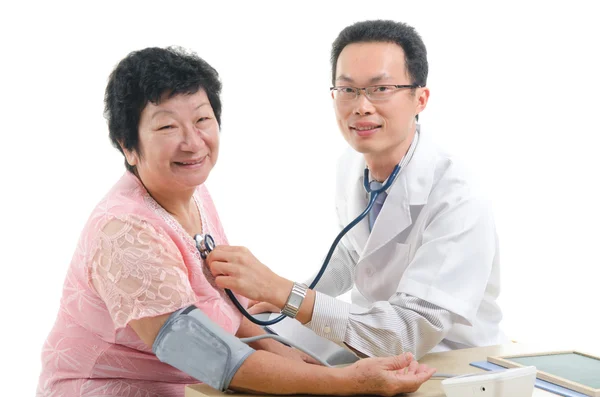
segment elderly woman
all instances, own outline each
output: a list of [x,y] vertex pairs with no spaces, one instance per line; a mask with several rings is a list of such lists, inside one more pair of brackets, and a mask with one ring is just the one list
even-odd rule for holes
[[[260,335],[265,331],[243,318],[220,288],[195,247],[193,235],[209,232],[220,246],[228,244],[216,210],[204,183],[218,159],[221,110],[221,85],[216,71],[202,59],[178,49],[147,48],[130,54],[118,64],[110,77],[105,93],[105,108],[111,142],[123,153],[127,170],[93,211],[83,231],[67,275],[57,320],[45,343],[42,356],[43,365],[37,396],[183,396],[185,384],[211,381],[211,376],[223,376],[220,388],[278,394],[392,394],[415,390],[432,375],[433,370],[417,363],[410,355],[360,361],[345,368],[329,368],[311,363],[308,357],[273,340],[261,340],[248,346],[236,339]],[[211,374],[201,369],[218,366],[207,357],[220,357],[217,345],[229,352],[243,351],[225,373]],[[197,311],[197,318],[180,323],[190,307]],[[247,305],[246,298],[238,297],[243,306]],[[197,346],[205,346],[199,355]]]

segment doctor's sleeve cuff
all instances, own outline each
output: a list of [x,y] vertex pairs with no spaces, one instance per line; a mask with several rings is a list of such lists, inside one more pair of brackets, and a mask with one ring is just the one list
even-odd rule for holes
[[353,305],[317,291],[315,297],[312,319],[305,325],[312,330],[318,335],[337,343],[344,342],[350,312]]

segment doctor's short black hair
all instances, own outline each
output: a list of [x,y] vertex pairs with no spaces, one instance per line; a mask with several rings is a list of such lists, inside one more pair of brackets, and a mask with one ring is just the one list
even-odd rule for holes
[[332,85],[335,86],[337,62],[340,54],[346,46],[355,43],[380,42],[388,42],[397,44],[402,48],[405,54],[406,69],[411,80],[411,84],[416,84],[422,86],[426,86],[428,71],[427,52],[424,42],[414,28],[404,23],[388,20],[369,20],[355,23],[343,29],[333,43],[331,53],[332,79]]
[[[219,125],[221,124],[221,101],[220,97],[222,86],[217,71],[205,61],[195,54],[178,47],[159,48],[154,47],[132,52],[119,62],[110,75],[105,92],[104,103],[104,115],[108,124],[110,141],[123,154],[123,148],[128,150],[139,151],[139,135],[138,130],[141,113],[149,102],[159,104],[166,94],[168,98],[181,94],[193,94],[203,89],[206,93]],[[125,159],[125,166],[129,171],[134,172],[134,167],[130,166]]]

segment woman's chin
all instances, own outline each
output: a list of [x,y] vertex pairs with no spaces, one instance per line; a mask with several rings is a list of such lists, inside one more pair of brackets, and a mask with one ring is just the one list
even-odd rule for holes
[[203,167],[194,169],[188,169],[177,167],[174,168],[173,171],[172,179],[174,183],[178,185],[192,187],[196,187],[204,183],[208,177],[210,173],[210,169],[207,169],[207,167]]
[[177,183],[181,186],[189,187],[190,189],[194,189],[203,184],[207,180],[208,176],[208,174],[204,173],[203,174],[195,175],[191,175],[184,178],[179,177],[177,179],[179,183]]

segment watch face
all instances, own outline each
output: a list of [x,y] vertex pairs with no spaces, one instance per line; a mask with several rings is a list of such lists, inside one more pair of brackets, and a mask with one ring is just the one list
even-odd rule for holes
[[300,295],[293,294],[289,302],[292,306],[298,309],[302,303],[303,297],[299,296]]

